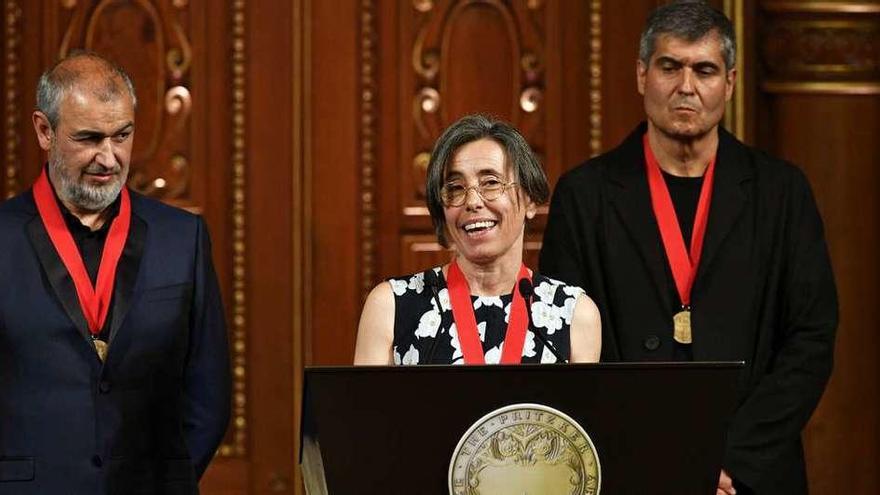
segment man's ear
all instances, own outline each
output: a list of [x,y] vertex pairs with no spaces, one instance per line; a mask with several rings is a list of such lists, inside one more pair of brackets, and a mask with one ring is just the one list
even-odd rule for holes
[[730,101],[735,88],[737,70],[734,68],[727,71],[726,78],[726,84],[725,93],[726,101]]
[[636,64],[637,86],[639,93],[644,96],[645,92],[645,83],[647,70],[647,66],[639,59]]
[[44,151],[49,151],[55,138],[55,134],[47,116],[41,111],[38,110],[33,112],[32,117],[32,121],[39,145]]

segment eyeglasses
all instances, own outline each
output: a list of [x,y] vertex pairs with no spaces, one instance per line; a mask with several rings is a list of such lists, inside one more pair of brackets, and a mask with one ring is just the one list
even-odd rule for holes
[[483,200],[489,202],[498,199],[507,189],[517,186],[517,182],[510,182],[506,183],[501,181],[496,178],[484,178],[476,186],[466,186],[458,182],[454,182],[448,183],[441,188],[441,199],[445,206],[450,207],[455,207],[462,206],[466,201],[470,190],[474,190]]

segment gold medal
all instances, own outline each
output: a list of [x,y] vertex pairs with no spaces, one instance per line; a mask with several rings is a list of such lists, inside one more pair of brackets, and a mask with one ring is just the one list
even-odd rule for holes
[[684,344],[691,344],[692,342],[691,313],[689,309],[684,309],[674,315],[673,319],[674,325],[674,340],[679,343]]
[[506,406],[491,412],[473,424],[461,438],[451,458],[448,471],[448,491],[449,495],[492,494],[534,494],[559,493],[585,495],[599,495],[601,484],[601,469],[598,452],[590,437],[581,425],[561,411],[540,404],[523,403]]
[[99,358],[102,362],[106,361],[108,350],[108,345],[105,341],[95,338],[93,341],[97,354]]

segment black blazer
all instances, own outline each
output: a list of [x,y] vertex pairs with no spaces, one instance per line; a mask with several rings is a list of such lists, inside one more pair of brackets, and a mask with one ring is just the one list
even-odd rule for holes
[[[720,127],[714,187],[702,257],[692,291],[693,356],[695,360],[744,360],[746,364],[738,393],[738,407],[729,429],[724,464],[731,475],[761,493],[806,493],[806,481],[800,434],[820,398],[832,368],[834,334],[838,320],[837,296],[819,213],[806,178],[799,169],[745,146]],[[679,306],[650,199],[641,140],[647,126],[643,123],[617,148],[570,171],[561,178],[554,192],[540,258],[540,272],[584,288],[599,306],[602,320],[602,361],[673,360],[672,316]]]
[[230,378],[225,321],[216,276],[211,262],[210,243],[204,223],[199,217],[132,193],[132,227],[118,267],[111,312],[109,353],[105,365],[97,357],[70,277],[56,253],[29,192],[0,205],[0,343],[0,494],[198,494],[197,482],[226,431],[230,406]]

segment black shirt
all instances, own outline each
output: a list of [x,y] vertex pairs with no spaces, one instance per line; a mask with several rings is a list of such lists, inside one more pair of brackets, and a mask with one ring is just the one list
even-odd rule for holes
[[[663,172],[663,176],[669,192],[677,217],[687,252],[690,253],[691,240],[696,212],[703,182],[703,177],[679,177]],[[691,344],[681,344],[676,341],[674,359],[680,361],[693,361],[693,356]],[[672,300],[680,304],[680,298],[670,270],[666,270],[670,273],[670,289],[672,293]],[[674,308],[674,312],[678,312],[679,308]]]
[[687,251],[690,252],[690,246],[696,212],[703,182],[703,177],[679,177],[663,172],[663,176],[670,194],[679,224]]
[[[103,225],[98,229],[94,231],[82,224],[80,220],[68,210],[66,206],[61,202],[56,193],[55,197],[65,222],[82,258],[93,287],[95,286],[105,243],[112,222],[119,213],[121,194],[116,199],[108,208],[108,215]],[[108,340],[107,333],[111,323],[112,311],[107,317],[100,336],[104,341]]]

